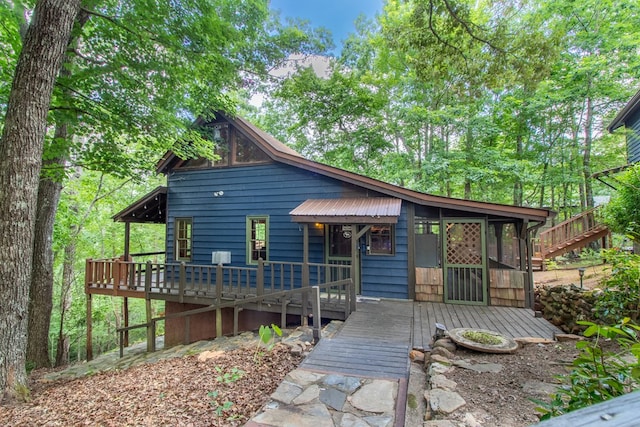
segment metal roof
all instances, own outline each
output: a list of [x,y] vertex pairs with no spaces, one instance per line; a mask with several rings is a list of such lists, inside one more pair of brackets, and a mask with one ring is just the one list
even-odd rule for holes
[[359,224],[393,224],[397,223],[401,208],[401,199],[394,198],[373,197],[369,198],[351,198],[329,199],[308,199],[290,212],[294,222],[307,223],[313,222],[346,224],[350,223]]
[[[548,209],[525,207],[467,200],[433,195],[412,190],[310,160],[306,159],[299,154],[256,126],[242,118],[216,113],[236,127],[269,155],[274,161],[290,165],[314,173],[337,179],[361,188],[374,191],[379,194],[408,201],[419,205],[432,206],[466,212],[476,215],[493,215],[506,218],[517,218],[531,221],[542,222],[556,214]],[[168,173],[170,169],[178,166],[181,161],[176,155],[169,151],[157,165],[157,173]],[[203,119],[199,118],[195,124],[205,123]]]

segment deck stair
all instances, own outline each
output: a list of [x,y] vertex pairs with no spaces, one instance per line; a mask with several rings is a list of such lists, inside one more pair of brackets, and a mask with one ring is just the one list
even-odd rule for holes
[[550,259],[563,254],[572,250],[586,247],[592,242],[607,238],[611,233],[608,227],[602,222],[602,211],[601,207],[596,207],[583,212],[564,221],[540,233],[539,247],[533,259],[535,267],[536,262],[542,267],[543,260]]

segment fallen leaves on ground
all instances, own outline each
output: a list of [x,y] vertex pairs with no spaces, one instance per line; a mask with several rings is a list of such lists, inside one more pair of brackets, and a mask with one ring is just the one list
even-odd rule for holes
[[163,360],[152,364],[139,365],[122,371],[105,372],[71,381],[50,383],[36,382],[32,388],[32,400],[28,403],[0,406],[0,419],[5,426],[76,426],[80,425],[101,426],[233,426],[242,425],[265,404],[287,373],[296,368],[303,359],[299,356],[292,355],[286,346],[278,345],[271,351],[255,357],[253,349],[244,348],[226,352],[212,359],[201,361],[195,356]]

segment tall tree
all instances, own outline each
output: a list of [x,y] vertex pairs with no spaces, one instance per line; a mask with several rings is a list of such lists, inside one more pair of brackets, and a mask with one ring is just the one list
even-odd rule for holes
[[32,277],[31,293],[28,358],[37,367],[49,365],[48,332],[53,281],[51,254],[52,227],[66,167],[76,165],[138,180],[175,141],[190,141],[187,145],[173,147],[180,155],[189,156],[193,151],[210,150],[210,144],[201,138],[195,130],[189,130],[189,122],[198,114],[206,115],[217,109],[233,111],[240,92],[249,89],[274,66],[283,62],[291,52],[324,52],[323,35],[284,26],[269,14],[266,0],[199,0],[191,2],[154,4],[151,8],[145,0],[84,2],[77,17],[75,29],[70,40],[65,63],[51,105],[55,131],[47,144],[43,162],[44,172],[40,183],[35,250],[37,254]]
[[40,0],[36,6],[32,20],[27,30],[13,80],[0,145],[0,245],[0,337],[0,394],[10,398],[23,397],[27,387],[25,362],[27,338],[28,304],[38,184],[49,106],[56,78],[66,50],[74,19],[79,9],[79,0]]

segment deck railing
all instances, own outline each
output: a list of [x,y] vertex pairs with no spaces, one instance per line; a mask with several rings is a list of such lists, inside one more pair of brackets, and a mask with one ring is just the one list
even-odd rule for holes
[[592,237],[597,237],[598,233],[606,232],[607,228],[603,223],[602,218],[603,214],[600,206],[592,209],[585,211],[562,222],[551,228],[540,233],[540,241],[539,251],[544,258],[563,250],[569,250],[581,245],[581,242],[587,243],[593,240]]
[[[182,263],[162,263],[127,261],[120,258],[111,258],[100,260],[87,259],[86,263],[85,280],[85,293],[96,293],[157,299],[165,299],[169,296],[177,298],[181,303],[187,298],[214,299],[219,302],[223,298],[246,298],[252,296],[259,296],[303,287],[316,286],[351,278],[351,265],[271,261],[267,262],[260,260],[257,265],[244,267],[216,265],[197,265]],[[340,289],[329,288],[327,298],[340,300],[345,298]]]

